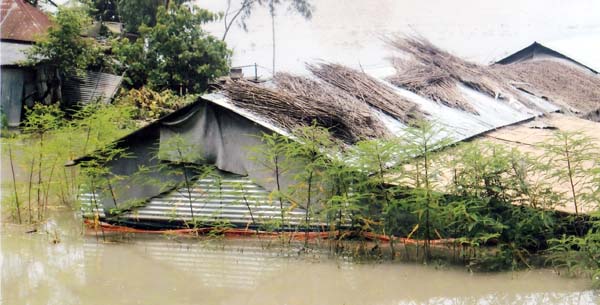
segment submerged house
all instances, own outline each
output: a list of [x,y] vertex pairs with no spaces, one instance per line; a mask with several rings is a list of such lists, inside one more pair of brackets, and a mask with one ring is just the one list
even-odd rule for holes
[[23,105],[31,106],[35,100],[45,100],[50,101],[54,92],[49,92],[46,81],[51,73],[50,69],[44,66],[32,67],[25,67],[20,64],[27,59],[26,51],[30,49],[38,37],[43,36],[51,26],[52,23],[47,15],[37,8],[22,0],[5,0],[0,5],[0,63],[1,67],[0,74],[1,81],[0,98],[2,112],[6,117],[8,126],[15,127],[19,125],[22,115]]
[[570,39],[563,41],[544,43],[544,44],[536,42],[496,62],[492,67],[509,79],[513,85],[521,90],[528,91],[550,101],[560,107],[562,111],[574,114],[585,119],[600,121],[600,81],[600,57],[588,55],[591,53],[600,53],[600,45],[592,38],[583,37]]
[[27,58],[27,51],[31,49],[36,40],[44,36],[53,24],[50,18],[42,11],[23,0],[7,0],[1,2],[0,11],[0,76],[1,80],[0,95],[2,114],[6,116],[8,127],[18,127],[24,115],[24,107],[31,107],[36,102],[48,104],[59,100],[66,108],[81,103],[88,103],[92,101],[109,102],[117,91],[122,81],[122,76],[92,71],[87,71],[81,75],[61,79],[56,69],[49,64],[39,64],[35,66],[23,65]]
[[[377,138],[401,134],[413,119],[423,119],[438,122],[454,142],[479,138],[487,134],[524,125],[562,109],[554,101],[532,89],[526,90],[509,78],[505,68],[481,66],[467,62],[416,38],[395,41],[394,46],[406,56],[390,59],[395,72],[383,77],[332,63],[309,64],[310,77],[279,73],[268,83],[256,83],[242,79],[227,79],[216,85],[212,93],[204,95],[195,102],[144,127],[115,142],[116,147],[125,151],[126,157],[109,160],[106,165],[118,179],[112,184],[82,194],[83,204],[89,208],[88,213],[97,211],[101,218],[127,225],[146,227],[179,227],[187,221],[200,219],[204,226],[224,222],[240,227],[255,227],[279,219],[285,209],[285,222],[300,224],[307,211],[304,206],[287,202],[281,204],[272,197],[276,184],[273,170],[260,161],[251,148],[261,145],[261,135],[274,133],[290,137],[294,128],[314,123],[331,129],[334,137],[348,145],[365,138]],[[216,174],[204,176],[193,182],[189,188],[167,182],[181,182],[185,175],[173,176],[171,169],[179,166],[169,142],[177,138],[184,139],[188,149],[200,155],[188,163],[215,165]],[[293,175],[289,173],[279,182],[282,190],[294,182]],[[72,162],[83,165],[94,158],[86,156]],[[114,209],[126,206],[125,213],[113,214]],[[585,120],[598,129],[597,123]],[[573,117],[560,115],[565,121]],[[140,180],[139,169],[145,169]]]

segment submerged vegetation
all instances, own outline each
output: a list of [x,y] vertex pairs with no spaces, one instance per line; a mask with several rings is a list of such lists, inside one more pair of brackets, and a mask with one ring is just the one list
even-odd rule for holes
[[[600,231],[597,215],[583,213],[581,207],[588,211],[598,204],[598,149],[589,139],[578,133],[556,132],[556,136],[540,146],[546,152],[538,158],[491,143],[471,142],[448,147],[450,141],[439,137],[445,132],[428,122],[418,122],[395,138],[359,141],[351,147],[338,142],[326,129],[315,125],[297,128],[293,140],[280,135],[264,134],[261,145],[250,149],[251,158],[261,164],[275,185],[269,197],[273,205],[280,206],[281,215],[272,222],[260,223],[252,217],[256,231],[304,231],[304,243],[308,247],[309,231],[322,230],[336,249],[343,251],[346,239],[363,240],[369,236],[382,236],[374,242],[388,241],[391,259],[399,258],[427,262],[444,259],[464,264],[473,270],[495,270],[527,268],[547,263],[569,274],[586,275],[597,280],[599,269]],[[133,128],[132,109],[122,105],[89,105],[74,113],[64,113],[55,106],[36,106],[30,111],[21,134],[3,138],[3,148],[12,169],[11,195],[3,201],[3,208],[14,221],[21,223],[36,223],[44,220],[50,208],[58,204],[78,209],[77,198],[82,187],[109,190],[108,197],[111,193],[116,207],[107,214],[115,217],[144,203],[122,202],[111,191],[122,177],[113,174],[106,165],[117,158],[135,157],[111,143]],[[170,162],[157,164],[158,168],[142,168],[147,172],[158,171],[176,179],[177,185],[167,180],[145,181],[167,190],[178,187],[189,192],[185,196],[192,217],[185,223],[190,229],[216,225],[210,217],[194,215],[192,195],[189,191],[197,180],[209,178],[217,184],[220,177],[213,166],[203,162],[202,148],[187,144],[183,138],[175,136],[156,152],[156,157]],[[298,224],[287,223],[287,213],[298,206],[306,212]],[[82,169],[62,166],[69,160],[89,154],[95,157],[83,162]],[[568,214],[555,211],[556,206],[572,207],[578,213]],[[285,188],[281,182],[285,176],[293,176],[294,183]],[[217,222],[216,233],[232,225]],[[254,203],[243,195],[250,214]],[[570,185],[568,190],[555,189],[559,185]],[[96,223],[99,217],[96,205],[93,209]],[[16,171],[27,177],[17,178]]]
[[[76,167],[65,167],[66,163],[80,156],[84,156],[105,146],[135,127],[131,118],[131,107],[96,104],[87,105],[75,113],[65,113],[56,105],[36,105],[28,111],[22,132],[9,134],[2,138],[3,156],[8,157],[12,178],[9,198],[3,198],[3,208],[17,223],[37,223],[45,220],[48,213],[48,209],[55,205],[77,208],[79,190],[85,179]],[[70,121],[64,118],[70,116]]]
[[[397,138],[361,141],[351,147],[335,144],[325,129],[316,126],[300,128],[295,135],[296,141],[278,141],[276,146],[271,135],[264,135],[265,145],[260,153],[274,160],[293,159],[294,163],[287,163],[284,170],[296,173],[296,184],[286,190],[276,189],[273,198],[285,198],[306,209],[305,227],[326,223],[335,241],[349,237],[338,233],[340,229],[358,233],[374,233],[388,238],[393,259],[400,243],[404,254],[415,253],[414,259],[425,262],[449,256],[475,270],[491,270],[516,269],[544,264],[544,257],[552,257],[547,262],[558,268],[566,267],[570,270],[582,269],[591,274],[598,271],[598,223],[593,215],[579,213],[569,214],[557,211],[557,207],[569,207],[577,201],[587,206],[586,212],[598,209],[596,164],[599,152],[589,139],[577,133],[556,132],[556,137],[539,146],[546,152],[540,158],[495,144],[473,142],[447,148],[449,141],[438,138],[444,132],[429,123],[419,123]],[[555,187],[573,176],[570,190],[566,193]],[[571,173],[549,169],[554,166],[563,168],[561,162],[567,162],[572,168]],[[281,166],[269,167],[277,181],[281,173]],[[558,153],[566,149],[569,153],[565,156]],[[576,149],[568,143],[578,143]],[[574,254],[583,256],[573,260]]]
[[[568,274],[589,276],[600,287],[600,215],[592,212],[600,209],[600,147],[580,133],[558,131],[539,147],[544,154],[532,155],[500,145],[475,141],[453,145],[439,126],[422,120],[426,112],[367,74],[334,64],[308,65],[317,80],[283,74],[275,75],[276,91],[247,81],[226,82],[220,86],[234,103],[267,117],[293,132],[293,138],[277,134],[262,134],[262,144],[248,149],[249,158],[261,166],[273,186],[268,199],[282,213],[262,223],[253,214],[253,199],[241,183],[234,188],[247,208],[255,231],[302,234],[305,249],[313,236],[326,237],[336,251],[345,251],[345,240],[373,242],[360,253],[378,258],[389,252],[391,261],[399,258],[427,263],[440,259],[463,264],[471,270],[492,271],[550,265]],[[72,76],[92,67],[123,73],[128,90],[117,97],[113,105],[91,104],[65,110],[56,105],[35,105],[28,110],[20,132],[3,136],[3,154],[9,161],[11,179],[1,208],[17,223],[38,224],[45,220],[49,210],[59,205],[77,210],[82,190],[91,190],[91,215],[95,226],[99,226],[101,209],[97,193],[111,200],[115,208],[103,212],[112,220],[145,204],[140,201],[121,201],[114,188],[125,178],[111,171],[113,160],[137,157],[114,142],[137,127],[135,122],[155,120],[193,101],[216,77],[226,74],[231,53],[223,42],[205,33],[199,26],[219,16],[203,10],[190,10],[175,0],[172,6],[151,5],[156,14],[148,20],[135,20],[126,26],[141,35],[137,40],[111,39],[111,52],[104,52],[96,42],[79,37],[87,18],[81,10],[61,10],[57,16],[58,27],[34,47],[29,60],[39,64],[40,58],[57,66],[59,73]],[[461,96],[456,83],[505,99],[519,91],[503,85],[495,71],[451,58],[447,65],[428,71],[441,59],[451,55],[414,40],[394,46],[413,55],[412,61],[395,60],[399,73],[391,81],[445,105],[476,113]],[[210,180],[216,196],[223,198],[222,178],[215,166],[205,159],[200,146],[190,144],[182,137],[175,135],[154,152],[155,165],[139,168],[136,183],[150,185],[163,191],[183,191],[184,205],[190,216],[182,221],[189,231],[209,227],[215,236],[233,226],[218,215],[195,215],[193,191],[198,180]],[[380,117],[372,114],[371,106],[407,124],[400,134],[390,135]],[[298,207],[305,213],[292,223],[288,214]],[[80,168],[63,166],[84,155]],[[434,49],[428,56],[417,57],[420,48]],[[573,214],[556,211],[560,207],[574,210]],[[132,7],[120,7],[134,16]],[[182,219],[173,211],[173,221]],[[272,7],[277,1],[266,2]],[[447,70],[459,71],[448,75]]]

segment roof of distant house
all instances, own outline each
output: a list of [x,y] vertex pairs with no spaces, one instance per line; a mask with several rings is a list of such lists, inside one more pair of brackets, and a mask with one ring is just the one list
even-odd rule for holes
[[579,37],[563,40],[547,42],[535,42],[528,46],[496,62],[498,64],[509,64],[532,60],[549,59],[556,59],[561,60],[590,71],[595,74],[600,74],[600,44],[600,39],[596,38]]
[[35,42],[37,37],[46,33],[52,22],[48,16],[41,10],[27,3],[23,0],[3,0],[0,6],[0,31],[2,40],[8,40],[24,42]]

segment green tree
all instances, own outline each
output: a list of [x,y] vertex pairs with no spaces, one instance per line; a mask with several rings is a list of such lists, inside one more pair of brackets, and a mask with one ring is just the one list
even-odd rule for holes
[[[91,6],[93,10],[92,15],[96,20],[103,21],[107,21],[116,22],[120,21],[118,9],[119,0],[91,0]],[[127,3],[133,1],[123,1]],[[144,2],[150,2],[149,0]]]
[[85,38],[81,36],[82,31],[91,21],[85,9],[81,8],[71,8],[61,7],[56,15],[53,19],[55,25],[50,28],[47,35],[40,38],[30,50],[27,55],[27,65],[47,64],[57,68],[60,73],[64,76],[70,76],[78,74],[92,65],[98,63],[100,58],[104,57],[102,51],[97,43],[92,39]]
[[597,207],[597,202],[594,197],[598,184],[594,182],[595,173],[594,162],[600,159],[600,148],[596,145],[592,139],[584,135],[580,132],[573,132],[557,131],[550,140],[542,144],[542,148],[545,149],[547,178],[568,185],[568,191],[563,193],[565,199],[562,203],[572,205],[577,218],[582,213],[582,209],[587,209],[591,210]]
[[152,27],[143,26],[140,28],[141,36],[135,43],[131,43],[126,39],[115,45],[115,52],[127,70],[128,83],[133,87],[138,87],[146,83],[151,89],[158,90],[170,89],[181,94],[194,93],[200,93],[206,89],[210,80],[226,74],[228,71],[231,52],[224,43],[206,33],[200,26],[205,23],[214,20],[217,16],[209,11],[197,8],[191,10],[184,5],[174,6],[167,8],[159,7],[157,12],[156,25]]
[[292,165],[289,159],[285,158],[291,146],[289,138],[277,133],[270,133],[272,134],[263,133],[261,137],[261,144],[255,147],[250,148],[251,159],[257,162],[263,166],[269,176],[273,176],[275,184],[275,188],[270,195],[278,201],[281,214],[280,215],[280,223],[279,225],[280,231],[284,229],[286,211],[284,208],[284,201],[287,201],[288,194],[284,193],[281,180],[284,174],[285,174],[291,169]]
[[359,141],[352,149],[350,159],[354,161],[356,168],[354,187],[354,194],[361,197],[359,200],[367,203],[364,209],[368,212],[361,221],[365,229],[369,229],[374,224],[380,224],[370,229],[378,229],[385,235],[390,237],[391,244],[390,244],[392,259],[395,257],[394,236],[400,229],[396,220],[399,216],[395,207],[394,189],[388,184],[397,178],[395,165],[402,161],[402,150],[397,139],[374,139]]
[[152,27],[156,25],[158,8],[172,5],[177,6],[187,1],[185,0],[121,0],[95,0],[95,2],[105,3],[106,2],[118,2],[117,8],[120,19],[124,24],[127,32],[138,33],[141,25]]
[[445,136],[445,132],[440,126],[428,121],[416,121],[412,127],[406,129],[400,139],[403,144],[402,150],[409,156],[414,156],[414,158],[405,170],[408,178],[412,183],[411,188],[405,191],[405,197],[398,204],[408,206],[409,210],[416,214],[419,222],[412,232],[422,231],[424,239],[424,258],[426,262],[430,260],[431,256],[430,242],[435,236],[439,237],[439,233],[436,229],[437,218],[440,213],[440,204],[442,197],[439,191],[441,171],[440,170],[440,156],[437,152],[451,143],[451,139]]
[[332,139],[328,129],[320,127],[313,123],[313,125],[300,127],[294,131],[295,141],[291,141],[287,157],[297,162],[298,168],[293,169],[295,173],[294,178],[296,184],[292,186],[294,199],[304,203],[300,204],[305,210],[305,247],[308,243],[308,232],[311,227],[312,218],[318,210],[323,208],[325,199],[323,195],[323,191],[326,187],[327,181],[325,173],[329,162],[328,154],[333,152],[336,146]]

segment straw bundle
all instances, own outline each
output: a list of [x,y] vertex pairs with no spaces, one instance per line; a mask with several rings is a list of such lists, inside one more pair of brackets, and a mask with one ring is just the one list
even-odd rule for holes
[[536,95],[547,99],[567,109],[574,109],[580,112],[583,117],[594,118],[594,112],[600,109],[600,77],[575,67],[552,60],[538,60],[515,63],[506,65],[494,65],[492,68],[498,73],[507,79],[518,84],[518,86]]
[[306,77],[295,76],[287,73],[277,73],[274,79],[278,89],[293,95],[299,96],[303,96],[315,102],[328,105],[332,111],[337,112],[347,123],[351,127],[350,132],[360,138],[368,138],[383,137],[387,135],[387,130],[380,118],[373,114],[369,106],[354,98],[345,92],[337,88],[331,86],[325,83],[321,83]]
[[310,124],[314,121],[319,125],[330,129],[334,136],[348,143],[353,143],[363,138],[377,136],[384,133],[381,125],[368,114],[342,110],[343,106],[329,100],[318,100],[310,96],[296,94],[289,90],[274,90],[246,81],[241,80],[237,81],[228,81],[220,87],[235,105],[265,117],[290,130],[301,126]]
[[515,90],[507,85],[503,79],[487,67],[468,62],[438,48],[424,39],[410,38],[396,38],[386,41],[392,47],[409,55],[411,59],[393,58],[393,63],[397,71],[396,75],[388,79],[394,84],[448,106],[474,113],[478,113],[464,97],[456,85],[460,83],[477,91],[495,98],[518,94]]
[[422,119],[424,114],[418,107],[418,105],[404,98],[396,93],[390,88],[364,73],[336,64],[308,64],[307,67],[314,75],[333,86],[347,93],[355,98],[376,108],[408,124],[417,119]]

